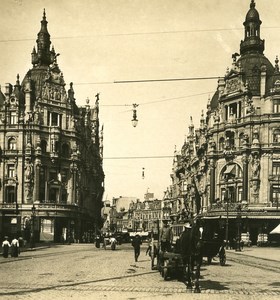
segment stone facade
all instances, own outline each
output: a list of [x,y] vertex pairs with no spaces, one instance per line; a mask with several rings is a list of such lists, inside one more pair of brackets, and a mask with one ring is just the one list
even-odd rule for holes
[[[31,57],[33,67],[28,71],[21,83],[17,75],[16,85],[6,84],[4,93],[0,92],[0,184],[0,231],[2,235],[22,234],[28,241],[30,234],[30,230],[34,232],[37,240],[47,238],[58,242],[62,236],[79,240],[84,231],[91,230],[100,225],[100,215],[102,204],[104,173],[102,168],[103,136],[103,129],[99,127],[99,94],[96,95],[95,105],[91,107],[88,99],[83,107],[77,106],[72,82],[67,90],[62,73],[57,62],[58,55],[51,45],[50,36],[48,32],[46,16],[44,12],[40,30],[37,39],[37,49],[33,49]],[[30,228],[31,219],[34,227]]]

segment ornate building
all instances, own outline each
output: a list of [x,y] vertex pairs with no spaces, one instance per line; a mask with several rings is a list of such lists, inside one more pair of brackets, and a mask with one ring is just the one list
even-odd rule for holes
[[188,216],[192,214],[201,216],[210,232],[219,231],[224,233],[226,238],[230,239],[243,232],[248,232],[253,243],[257,243],[258,235],[269,232],[279,224],[280,218],[279,202],[280,197],[280,81],[279,62],[277,56],[274,65],[264,56],[265,43],[261,38],[261,22],[254,0],[252,0],[244,22],[244,39],[240,44],[240,53],[232,54],[232,65],[218,81],[217,91],[208,102],[206,116],[202,114],[199,128],[195,130],[192,121],[189,127],[189,133],[180,153],[175,152],[171,186],[172,196],[170,201],[176,202],[178,207],[177,214],[179,218],[183,210]]
[[102,204],[104,174],[102,166],[103,138],[103,129],[99,130],[99,97],[97,93],[94,107],[90,107],[88,98],[84,107],[77,106],[72,82],[67,92],[62,72],[57,63],[57,54],[51,45],[50,36],[48,32],[46,16],[44,11],[41,27],[36,40],[38,50],[34,48],[31,55],[32,67],[27,73],[21,83],[17,75],[16,85],[6,84],[4,94],[0,92],[0,214],[0,234],[5,235],[22,234],[27,241],[32,233],[36,240],[43,239],[60,240],[62,236],[79,240],[84,231],[91,230],[100,225],[100,215]]

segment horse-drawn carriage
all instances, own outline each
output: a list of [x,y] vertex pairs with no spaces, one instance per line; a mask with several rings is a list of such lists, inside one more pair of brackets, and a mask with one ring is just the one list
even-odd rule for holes
[[206,257],[209,265],[213,258],[217,256],[219,257],[220,265],[224,266],[226,262],[226,255],[223,241],[218,239],[207,240],[203,240],[199,234],[198,228],[193,228],[189,231],[184,232],[184,224],[172,226],[174,236],[173,237],[173,244],[172,251],[164,252],[160,251],[158,259],[158,269],[164,280],[166,280],[171,277],[175,277],[179,279],[186,278],[188,282],[188,287],[191,287],[191,274],[196,268],[195,275],[196,280],[195,283],[195,290],[200,292],[199,285],[200,267],[202,263],[203,257]]
[[202,256],[207,258],[207,263],[210,264],[211,264],[212,260],[214,257],[218,257],[221,266],[224,266],[226,262],[226,255],[224,246],[224,242],[220,240],[216,239],[211,239],[213,240],[203,240],[202,255]]

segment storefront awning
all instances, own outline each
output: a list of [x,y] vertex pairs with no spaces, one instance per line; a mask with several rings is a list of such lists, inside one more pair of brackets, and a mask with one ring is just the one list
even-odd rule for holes
[[269,234],[280,234],[280,224],[272,230]]
[[224,173],[225,174],[235,174],[235,166],[237,165],[234,164],[230,164],[232,165],[228,165]]

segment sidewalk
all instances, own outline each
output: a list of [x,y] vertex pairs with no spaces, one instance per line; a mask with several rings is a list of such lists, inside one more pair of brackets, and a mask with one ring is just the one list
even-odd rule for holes
[[[55,243],[38,243],[37,245],[36,243],[34,248],[30,248],[29,246],[21,247],[20,248],[20,252],[33,251],[39,250],[52,247],[56,245]],[[2,248],[0,248],[0,256],[2,256]]]
[[254,246],[250,247],[244,247],[242,251],[240,252],[233,250],[226,250],[227,253],[234,253],[237,255],[251,256],[269,260],[280,261],[280,247],[261,247]]

